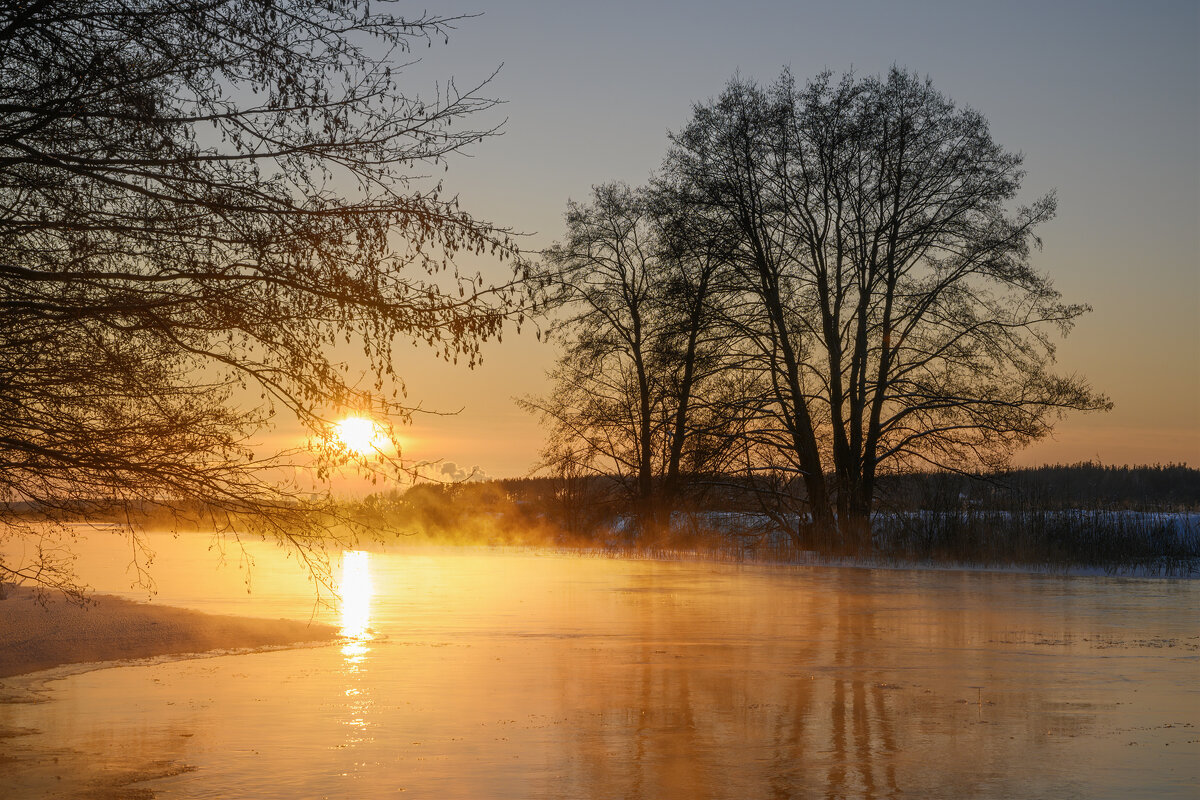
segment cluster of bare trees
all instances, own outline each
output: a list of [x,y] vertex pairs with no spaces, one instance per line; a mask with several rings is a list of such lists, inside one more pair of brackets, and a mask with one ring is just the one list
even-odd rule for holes
[[566,239],[546,254],[547,273],[556,281],[562,353],[549,397],[528,401],[552,426],[546,461],[558,467],[614,475],[632,491],[643,526],[660,526],[681,501],[684,484],[740,471],[771,496],[765,508],[787,524],[801,544],[842,552],[867,551],[877,475],[886,470],[998,466],[1019,448],[1046,435],[1064,411],[1104,409],[1109,403],[1078,377],[1054,374],[1054,335],[1066,333],[1087,307],[1065,303],[1048,278],[1029,263],[1038,227],[1055,213],[1053,194],[1012,210],[1023,176],[1020,157],[996,145],[981,114],[955,104],[912,73],[894,68],[886,77],[820,76],[801,88],[786,71],[770,88],[735,79],[716,100],[696,107],[691,121],[675,135],[660,173],[646,187],[600,186],[589,204],[569,206]]

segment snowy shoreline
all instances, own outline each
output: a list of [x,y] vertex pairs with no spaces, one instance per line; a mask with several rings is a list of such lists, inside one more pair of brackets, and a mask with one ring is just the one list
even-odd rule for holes
[[145,659],[247,651],[317,642],[326,644],[337,637],[336,627],[294,620],[215,615],[180,608],[136,602],[109,595],[94,595],[84,608],[51,595],[44,606],[38,603],[33,591],[24,587],[4,586],[6,597],[0,604],[0,682],[19,675],[50,670],[78,673],[80,664],[87,669]]

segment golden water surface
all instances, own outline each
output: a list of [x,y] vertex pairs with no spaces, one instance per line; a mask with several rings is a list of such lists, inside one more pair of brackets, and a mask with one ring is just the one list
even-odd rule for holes
[[[52,747],[94,771],[168,762],[193,770],[142,784],[162,798],[819,798],[1196,797],[1200,779],[1200,593],[1198,582],[825,568],[791,568],[622,560],[500,550],[398,549],[346,552],[338,561],[343,601],[317,618],[340,626],[345,639],[333,646],[98,670],[49,684],[49,703],[0,706],[0,727],[37,729],[22,745]],[[216,612],[305,617],[312,613],[312,588],[293,563],[268,545],[252,545],[251,595],[236,564],[209,567],[202,537],[159,538],[155,568],[162,602]],[[0,797],[56,796],[45,775],[6,774],[0,762]],[[90,561],[108,590],[121,588],[123,563],[97,553]]]

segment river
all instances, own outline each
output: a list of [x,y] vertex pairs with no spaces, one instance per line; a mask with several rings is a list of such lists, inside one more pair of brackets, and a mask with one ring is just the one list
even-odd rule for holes
[[[146,764],[186,766],[190,771],[137,784],[160,798],[817,798],[859,797],[1006,798],[1196,797],[1200,786],[1200,582],[971,572],[767,566],[615,559],[502,549],[408,548],[351,552],[336,560],[345,600],[334,609],[317,610],[304,571],[271,545],[250,542],[244,555],[253,560],[248,594],[241,552],[226,552],[223,567],[203,536],[154,536],[157,602],[215,612],[334,621],[347,636],[339,645],[98,669],[45,684],[49,703],[0,705],[0,728],[35,729],[21,744],[63,753],[60,771],[0,776],[0,795],[18,797],[58,796],[64,775],[137,769]],[[128,555],[89,541],[81,562],[97,589],[137,597],[124,570]]]

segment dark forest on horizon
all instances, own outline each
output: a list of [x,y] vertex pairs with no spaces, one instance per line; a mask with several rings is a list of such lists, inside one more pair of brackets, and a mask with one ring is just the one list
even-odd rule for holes
[[[1137,568],[1172,574],[1193,572],[1200,561],[1200,537],[1193,514],[1200,511],[1200,470],[1184,465],[1120,466],[1080,463],[971,474],[934,472],[888,475],[881,481],[881,500],[873,521],[872,556],[886,560]],[[727,557],[791,561],[803,553],[831,556],[848,555],[822,549],[810,518],[783,510],[775,487],[765,482],[755,485],[742,476],[691,476],[686,498],[667,529],[642,526],[633,487],[613,476],[532,477],[446,484],[424,483],[402,491],[379,493],[347,505],[350,518],[392,538],[416,542],[552,545],[636,552],[694,551]],[[781,487],[791,498],[797,487]]]

